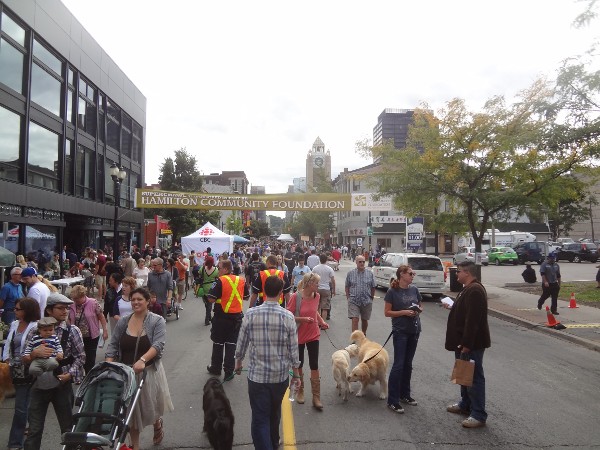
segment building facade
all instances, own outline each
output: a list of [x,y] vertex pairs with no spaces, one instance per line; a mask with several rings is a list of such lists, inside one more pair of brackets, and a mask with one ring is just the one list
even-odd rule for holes
[[414,110],[406,109],[387,108],[382,111],[378,118],[378,122],[373,129],[373,145],[378,146],[389,140],[393,140],[394,147],[399,149],[406,148],[408,135],[408,128],[413,122]]
[[[79,253],[85,246],[101,247],[112,246],[115,204],[118,204],[119,242],[122,246],[141,242],[143,213],[133,208],[135,188],[144,185],[144,145],[146,118],[146,98],[59,0],[0,0],[0,221],[9,234],[0,243],[13,252],[27,254],[42,252],[47,255],[67,244]],[[115,198],[115,186],[108,169],[115,163],[122,167],[126,175],[121,185],[119,198]]]

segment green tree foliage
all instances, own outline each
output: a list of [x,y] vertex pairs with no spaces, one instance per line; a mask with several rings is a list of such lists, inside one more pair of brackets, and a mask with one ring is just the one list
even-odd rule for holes
[[493,219],[504,216],[512,209],[539,203],[549,207],[563,201],[572,200],[572,190],[562,188],[566,176],[574,174],[583,175],[590,170],[599,153],[600,123],[597,112],[593,113],[600,86],[598,73],[587,73],[582,65],[565,65],[560,71],[555,87],[544,80],[538,80],[529,88],[520,93],[518,101],[507,106],[503,97],[494,97],[487,101],[482,112],[469,112],[463,100],[453,99],[435,115],[426,106],[415,111],[414,124],[409,130],[408,148],[399,151],[388,144],[370,149],[374,157],[380,161],[380,173],[370,181],[380,194],[394,196],[396,208],[408,215],[417,215],[432,211],[443,198],[449,205],[449,210],[440,214],[438,221],[459,226],[463,223],[474,238],[479,252],[483,235]]
[[[202,180],[198,171],[196,158],[187,152],[185,147],[175,151],[174,158],[168,157],[166,158],[160,168],[159,184],[162,190],[189,192],[201,192]],[[147,209],[145,213],[147,217],[152,217],[157,214],[169,220],[170,226],[173,231],[173,239],[178,242],[181,237],[191,233],[207,222],[218,224],[220,220],[220,213],[216,211],[180,209]]]
[[254,238],[258,239],[261,237],[267,237],[271,235],[271,232],[267,223],[263,221],[256,220],[252,220],[249,227],[249,234]]
[[240,235],[242,231],[243,227],[242,220],[237,213],[236,214],[232,214],[228,216],[226,221],[225,228],[228,234],[235,234]]

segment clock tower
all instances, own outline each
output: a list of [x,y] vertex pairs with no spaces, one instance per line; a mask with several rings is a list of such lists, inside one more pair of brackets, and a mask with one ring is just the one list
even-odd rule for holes
[[325,150],[325,145],[318,136],[312,146],[312,149],[308,152],[306,162],[306,180],[307,192],[314,192],[314,188],[318,186],[320,182],[326,181],[331,182],[331,159],[330,152]]

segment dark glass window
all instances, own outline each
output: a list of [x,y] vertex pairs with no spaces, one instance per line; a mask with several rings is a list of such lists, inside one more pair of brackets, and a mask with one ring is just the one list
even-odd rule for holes
[[95,137],[96,131],[96,109],[95,105],[85,98],[79,95],[78,123],[79,129]]
[[23,78],[24,54],[5,39],[0,38],[0,81],[12,89],[21,94],[23,90]]
[[0,140],[1,144],[0,151],[0,178],[17,181],[20,181],[20,172],[22,166],[20,156],[20,144],[21,122],[21,117],[5,108],[0,107]]
[[25,29],[19,25],[9,17],[6,13],[2,13],[1,20],[1,31],[7,35],[20,45],[25,46]]
[[132,119],[124,114],[123,117],[123,121],[121,131],[121,150],[122,154],[128,157],[131,157],[132,137],[132,131],[131,133],[132,125]]
[[77,179],[76,192],[78,196],[89,199],[94,198],[94,177],[95,173],[94,169],[95,165],[94,151],[79,145],[78,147],[76,161],[77,159]]
[[112,118],[109,117],[107,123],[107,144],[114,149],[120,150],[120,141],[119,124],[114,122]]
[[104,143],[105,141],[105,115],[101,113],[99,117],[99,126],[98,135],[101,142]]
[[105,199],[105,203],[114,205],[115,201],[114,195],[115,197],[114,182],[110,174],[110,168],[114,162],[106,158],[104,165],[104,177]]
[[40,43],[36,40],[34,40],[33,55],[38,59],[56,74],[56,75],[61,76],[62,74],[62,62]]
[[31,100],[58,116],[60,115],[60,102],[61,82],[41,67],[36,62],[32,65],[31,88]]
[[29,131],[28,170],[28,184],[42,187],[53,190],[58,190],[59,168],[59,136],[55,133],[40,126],[33,122],[30,122]]
[[129,196],[128,201],[128,208],[132,208],[134,207],[135,197],[135,191],[136,189],[139,185],[140,175],[132,172],[130,175],[130,183],[128,191]]
[[73,115],[74,107],[73,100],[74,92],[72,89],[68,89],[67,96],[66,120],[70,123],[73,123]]
[[119,205],[122,207],[129,207],[128,202],[128,191],[129,185],[130,171],[127,169],[125,169],[126,176],[125,177],[121,183],[120,196],[120,200]]
[[74,156],[74,142],[69,139],[65,139],[65,165],[63,173],[63,192],[72,195],[73,193],[73,178]]

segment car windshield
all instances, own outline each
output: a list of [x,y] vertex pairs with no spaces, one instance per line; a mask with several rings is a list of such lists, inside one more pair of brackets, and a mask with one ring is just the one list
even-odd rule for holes
[[512,253],[513,251],[513,249],[509,247],[504,247],[499,250],[505,253]]
[[420,258],[408,257],[408,264],[415,270],[430,270],[443,271],[443,267],[441,261],[436,258]]

